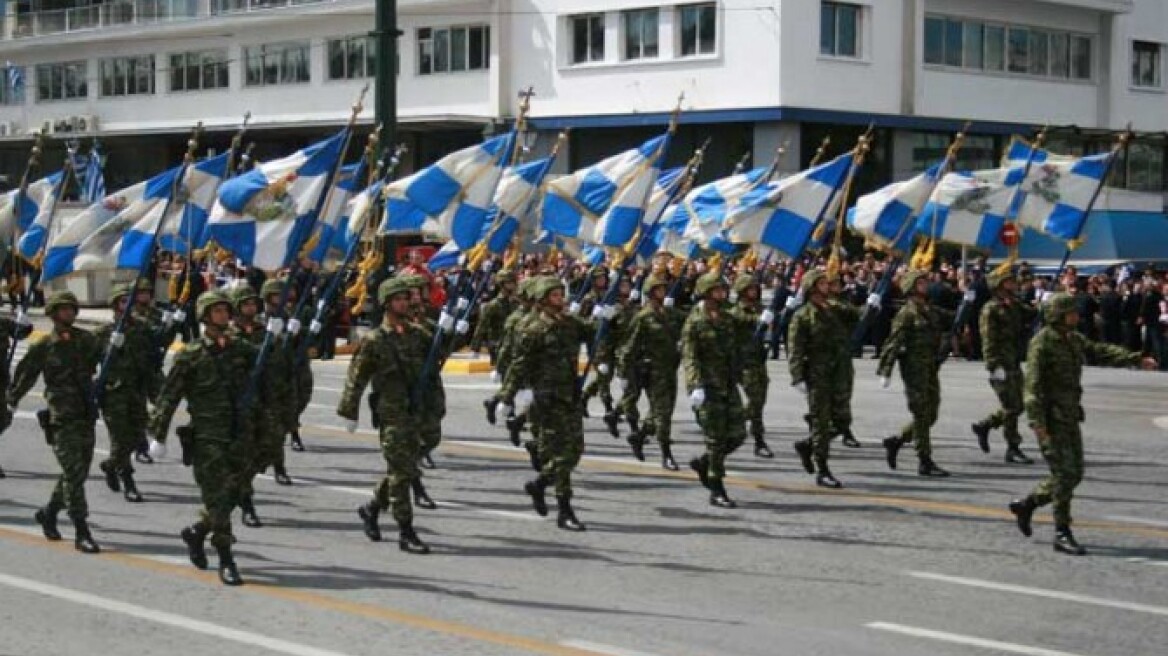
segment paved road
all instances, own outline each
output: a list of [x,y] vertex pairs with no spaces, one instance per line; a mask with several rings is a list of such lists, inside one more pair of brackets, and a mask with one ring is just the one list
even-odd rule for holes
[[[188,564],[177,532],[196,512],[197,494],[188,470],[173,461],[139,468],[140,486],[149,502],[131,506],[92,477],[88,489],[95,534],[107,550],[95,558],[77,554],[68,540],[54,545],[44,541],[30,516],[51,491],[55,467],[32,418],[40,398],[26,399],[12,429],[0,440],[0,460],[10,475],[0,483],[0,654],[399,654],[730,655],[897,654],[1160,655],[1168,641],[1168,425],[1163,375],[1094,369],[1086,373],[1088,469],[1076,506],[1078,534],[1093,555],[1079,560],[1053,554],[1048,513],[1030,541],[1018,535],[1003,507],[1007,500],[1030,489],[1045,468],[1006,465],[1000,441],[988,457],[978,452],[967,425],[991,407],[991,393],[979,366],[953,361],[943,371],[944,408],[936,433],[936,459],[956,474],[947,481],[920,480],[912,469],[889,472],[876,442],[907,419],[901,387],[879,390],[871,360],[857,362],[856,426],[863,450],[837,449],[834,470],[848,487],[839,493],[818,491],[796,462],[789,444],[802,434],[803,401],[788,388],[783,363],[773,363],[769,427],[779,459],[761,462],[744,449],[731,460],[730,492],[741,504],[735,511],[714,510],[691,475],[666,473],[653,462],[637,464],[597,419],[586,420],[588,452],[577,477],[578,511],[589,530],[577,536],[533,515],[520,485],[530,475],[524,453],[509,446],[503,430],[485,425],[478,402],[492,387],[484,376],[449,377],[446,439],[427,482],[441,509],[417,512],[420,531],[435,549],[431,556],[403,555],[392,541],[375,544],[364,539],[354,512],[383,468],[372,430],[347,435],[332,411],[342,386],[345,362],[318,363],[316,390],[303,432],[310,452],[288,454],[295,487],[281,488],[267,478],[257,484],[263,529],[238,528],[237,558],[249,585],[230,590]],[[675,416],[679,460],[698,454],[701,442],[691,415],[680,403]]]

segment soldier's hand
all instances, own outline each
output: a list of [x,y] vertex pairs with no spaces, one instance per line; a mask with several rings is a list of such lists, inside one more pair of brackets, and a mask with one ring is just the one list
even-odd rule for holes
[[879,376],[881,389],[888,389],[891,384],[891,376]]
[[492,370],[490,373],[490,379],[492,383],[501,383],[501,375],[498,370]]
[[154,460],[158,461],[166,457],[167,453],[167,448],[164,442],[159,441],[155,439],[151,439],[149,445],[148,453]]
[[1148,356],[1142,359],[1140,365],[1141,369],[1148,371],[1154,371],[1158,369],[1159,364],[1157,360],[1153,357]]
[[518,413],[523,413],[530,407],[534,400],[534,394],[532,390],[528,389],[522,389],[516,394],[515,401],[515,408]]
[[499,400],[496,404],[495,410],[496,416],[507,417],[511,415],[513,408],[509,403],[503,400]]
[[576,301],[572,301],[569,306],[569,314],[576,315],[578,314],[581,308],[581,304]]
[[464,335],[468,333],[470,329],[470,324],[466,319],[461,319],[456,323],[455,332],[460,335]]
[[989,379],[991,383],[1000,383],[1005,382],[1006,378],[1006,374],[1004,370],[1000,368],[994,367],[990,372]]
[[609,365],[605,363],[601,363],[597,365],[597,370],[599,374],[604,375],[608,375],[611,370]]
[[671,296],[667,296],[663,302],[664,307],[669,308],[673,308],[676,302],[675,298]]
[[690,395],[690,399],[691,407],[695,410],[703,406],[706,400],[706,394],[704,388],[699,387],[693,390]]

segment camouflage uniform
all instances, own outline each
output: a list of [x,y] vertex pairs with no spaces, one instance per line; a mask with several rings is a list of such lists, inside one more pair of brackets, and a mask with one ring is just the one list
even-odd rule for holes
[[[538,277],[529,277],[520,282],[518,294],[521,305],[509,315],[504,323],[502,337],[498,351],[495,374],[499,381],[503,379],[515,358],[522,328],[526,321],[536,316],[537,312],[533,309],[530,294],[533,285],[538,281]],[[523,427],[526,422],[526,412],[504,418],[514,446],[519,446]],[[526,447],[532,459],[533,468],[540,470],[542,465],[538,461],[538,447],[534,441],[529,441]],[[496,393],[483,402],[487,410],[489,420],[494,418],[495,407],[500,398]]]
[[9,402],[14,408],[43,374],[45,387],[44,396],[48,406],[47,422],[41,423],[62,471],[48,504],[35,514],[48,539],[61,539],[56,530],[56,514],[65,507],[76,528],[75,544],[79,550],[90,553],[99,551],[90,534],[86,520],[88,512],[84,486],[92,460],[95,446],[95,425],[97,414],[93,401],[93,374],[102,357],[100,345],[91,333],[55,320],[53,313],[65,306],[79,307],[76,297],[71,292],[54,292],[46,304],[46,314],[54,319],[54,327],[51,333],[34,341],[16,368]]
[[1008,447],[1006,461],[1028,464],[1032,461],[1020,451],[1022,437],[1018,429],[1018,420],[1023,410],[1023,387],[1022,352],[1035,317],[1035,310],[1000,287],[1003,283],[1012,277],[1008,274],[991,274],[988,281],[996,296],[983,307],[980,317],[980,332],[983,342],[983,355],[987,369],[991,374],[990,384],[1000,402],[1000,409],[971,426],[983,451],[989,452],[988,436],[991,429],[1002,428]]
[[[101,411],[110,439],[110,455],[98,466],[106,476],[107,485],[115,492],[124,487],[124,497],[130,501],[141,501],[133,476],[131,457],[137,447],[146,441],[146,425],[148,417],[147,399],[157,398],[162,379],[154,353],[155,343],[153,334],[148,326],[133,317],[126,318],[122,331],[124,341],[112,356],[105,374],[104,388],[99,394]],[[108,349],[117,321],[99,327],[94,333],[103,352]],[[130,286],[120,286],[113,291],[110,303],[116,305],[118,300],[131,295]]]
[[585,386],[583,397],[585,405],[592,398],[599,395],[605,408],[604,419],[613,437],[619,437],[619,414],[614,405],[614,398],[611,392],[611,387],[615,372],[616,350],[623,340],[629,324],[639,309],[625,297],[618,300],[614,307],[615,313],[612,318],[607,320],[604,334],[595,346],[596,350],[592,361],[597,375]]
[[940,404],[939,362],[937,354],[953,318],[929,303],[927,299],[914,291],[917,281],[925,279],[927,271],[911,271],[902,276],[901,287],[908,299],[894,318],[890,335],[884,345],[877,372],[880,377],[890,377],[894,366],[899,362],[912,421],[903,428],[899,436],[890,437],[884,441],[890,467],[896,468],[896,452],[907,442],[914,443],[920,462],[919,473],[923,475],[948,476],[947,472],[936,466],[931,457],[930,429],[937,420]]
[[[19,324],[14,320],[6,318],[0,318],[0,351],[5,359],[12,352],[13,340],[25,339],[31,332],[32,327],[30,323]],[[0,435],[11,425],[13,417],[9,407],[8,398],[8,390],[10,385],[9,374],[11,370],[10,362],[5,361],[3,367],[0,371]],[[0,467],[0,478],[5,478],[5,472]]]
[[596,280],[603,280],[607,283],[609,281],[608,272],[603,266],[595,266],[589,271],[587,280],[588,280],[589,289],[581,297],[579,310],[576,314],[587,319],[591,317],[593,309],[598,305],[602,303],[607,291],[607,284],[603,288],[598,288],[596,284]]
[[[298,417],[307,395],[302,388],[302,379],[294,362],[297,353],[294,340],[283,333],[270,339],[260,383],[262,401],[254,409],[256,424],[254,473],[258,474],[270,466],[278,483],[291,484],[286,471],[284,444],[285,435],[298,427]],[[267,312],[256,319],[260,329],[256,331],[254,327],[246,333],[237,328],[232,331],[235,335],[245,338],[258,349],[264,343],[266,324],[276,310],[279,296],[282,292],[283,280],[269,279],[262,285],[259,297]],[[233,299],[236,307],[247,298],[254,298],[251,288],[241,288]]]
[[471,350],[477,352],[482,348],[486,347],[492,365],[496,365],[499,346],[504,334],[503,330],[506,320],[519,305],[513,294],[505,290],[504,285],[515,284],[515,275],[507,270],[495,276],[495,284],[498,292],[495,298],[481,307],[476,328],[470,343]]
[[[746,350],[743,367],[742,384],[746,399],[745,415],[750,427],[750,435],[754,439],[756,454],[766,457],[774,457],[765,441],[765,429],[763,421],[763,411],[766,403],[769,384],[769,378],[766,367],[766,347],[762,334],[756,335],[763,312],[761,301],[761,286],[750,274],[740,273],[734,284],[734,289],[738,296],[738,301],[730,312],[738,322],[737,340]],[[754,287],[760,296],[748,302],[744,297],[747,289]]]
[[742,382],[744,348],[739,339],[737,320],[713,299],[714,289],[728,290],[728,285],[717,271],[702,275],[695,287],[695,293],[704,300],[690,312],[682,329],[682,363],[687,391],[705,439],[706,454],[690,463],[703,485],[709,489],[711,504],[726,507],[734,507],[724,488],[725,461],[745,440],[746,434],[744,410],[738,387]]
[[1141,355],[1116,346],[1093,342],[1066,325],[1065,316],[1075,311],[1075,298],[1068,294],[1059,292],[1044,306],[1046,326],[1030,341],[1025,380],[1025,409],[1029,423],[1036,433],[1044,431],[1047,437],[1039,440],[1042,453],[1050,468],[1050,475],[1036,487],[1028,497],[1009,504],[1023,533],[1030,536],[1030,518],[1036,508],[1053,503],[1056,528],[1055,550],[1076,554],[1086,553],[1075,541],[1070,529],[1072,494],[1082,478],[1084,470],[1083,445],[1080,424],[1086,419],[1081,403],[1082,391],[1081,382],[1082,368],[1085,363],[1116,367],[1134,366],[1140,362]]
[[380,446],[387,466],[387,474],[375,487],[372,501],[359,508],[358,512],[364,523],[367,536],[376,541],[382,537],[376,521],[381,512],[389,508],[402,533],[398,545],[404,550],[427,551],[413,530],[413,514],[410,497],[412,482],[420,476],[418,465],[422,419],[421,413],[410,407],[410,397],[418,383],[427,353],[428,343],[424,331],[405,314],[394,314],[390,305],[395,296],[410,294],[411,284],[404,275],[384,281],[378,289],[378,298],[385,316],[380,326],[363,337],[349,367],[345,387],[338,404],[337,414],[354,422],[358,419],[361,396],[368,385],[377,396]]

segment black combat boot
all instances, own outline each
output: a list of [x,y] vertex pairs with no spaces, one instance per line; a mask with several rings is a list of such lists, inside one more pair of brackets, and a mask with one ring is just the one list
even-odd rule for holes
[[919,461],[918,474],[921,476],[942,478],[950,476],[950,473],[937,465],[929,456],[922,456]]
[[134,457],[135,461],[141,464],[154,464],[154,461],[152,457],[149,453],[148,442],[144,439],[136,448]]
[[209,566],[204,543],[209,531],[204,525],[197,523],[183,529],[180,533],[181,538],[187,546],[190,561],[197,569],[205,569]]
[[430,547],[422,541],[415,531],[410,521],[401,525],[399,531],[399,549],[404,552],[421,555],[430,554]]
[[418,507],[429,510],[437,509],[437,505],[428,494],[421,478],[416,478],[411,482],[411,486],[414,497],[414,504]]
[[382,539],[381,533],[378,524],[378,517],[380,513],[380,509],[374,501],[359,507],[357,512],[363,523],[363,529],[366,536],[372,541],[377,542]]
[[760,435],[755,437],[754,453],[756,457],[767,459],[772,459],[775,455],[766,442],[763,436]]
[[570,502],[571,498],[569,494],[561,496],[557,496],[558,507],[557,526],[564,530],[580,532],[585,530],[586,528],[576,517]]
[[288,475],[283,464],[273,464],[274,479],[277,484],[284,486],[289,486],[293,484],[292,480]]
[[143,501],[143,497],[137,489],[132,470],[123,470],[120,475],[123,491],[123,496],[126,501],[133,503],[138,503]]
[[422,454],[420,458],[419,463],[422,468],[431,470],[436,469],[436,465],[431,456],[429,451]]
[[0,466],[0,479],[2,479],[6,478],[6,473],[3,468],[4,467]]
[[1034,463],[1034,460],[1025,455],[1017,445],[1010,445],[1005,455],[1005,462],[1012,464],[1030,465]]
[[808,474],[815,474],[815,469],[812,455],[812,448],[810,440],[804,439],[795,442],[793,446],[798,456],[803,467]]
[[886,451],[886,460],[889,467],[894,470],[897,468],[897,460],[898,454],[903,444],[903,442],[900,436],[891,436],[883,440],[883,445]]
[[709,459],[709,455],[704,455],[699,458],[695,458],[690,461],[689,466],[696,474],[701,484],[709,490],[710,484],[708,476]]
[[497,420],[496,411],[496,400],[493,396],[483,400],[482,404],[484,408],[487,421],[490,425],[496,425]]
[[515,446],[519,446],[521,442],[521,433],[523,426],[523,421],[520,417],[512,415],[506,419],[505,423],[508,430],[511,443]]
[[546,488],[549,482],[542,475],[524,484],[524,491],[531,497],[533,509],[540,517],[548,515],[548,510],[546,502]]
[[828,466],[826,461],[821,461],[817,463],[818,474],[816,478],[816,483],[818,486],[830,489],[839,489],[843,487],[841,483],[833,475]]
[[262,527],[262,523],[256,511],[251,494],[241,496],[239,503],[241,514],[242,523],[251,528],[258,528]]
[[852,429],[846,429],[841,433],[842,437],[841,443],[848,448],[861,448],[862,444],[857,440],[851,430]]
[[293,429],[290,434],[290,448],[296,452],[305,452],[306,449],[299,433],[298,429]]
[[662,468],[671,471],[678,471],[679,467],[672,454],[671,444],[660,444],[661,454],[661,462]]
[[619,422],[619,416],[615,412],[610,410],[605,413],[603,417],[603,420],[606,425],[611,436],[615,439],[620,437]]
[[35,512],[34,517],[37,523],[42,527],[42,531],[47,540],[54,541],[60,541],[62,537],[58,529],[58,514],[63,507],[50,501],[50,503]]
[[640,423],[638,418],[634,416],[626,416],[625,418],[628,425],[632,434],[640,434]]
[[711,481],[710,486],[711,492],[709,500],[710,505],[729,509],[736,508],[737,504],[728,496],[723,481],[720,479]]
[[627,441],[631,448],[634,456],[639,461],[645,461],[645,456],[644,452],[645,446],[645,440],[639,435],[635,434],[628,437]]
[[524,446],[529,456],[529,461],[530,465],[534,471],[539,472],[542,470],[542,462],[538,450],[538,446],[534,440],[530,440],[524,443]]
[[107,460],[99,463],[99,468],[102,472],[108,488],[114,492],[120,492],[121,488],[120,483],[116,469],[111,461]]
[[218,572],[220,580],[224,585],[233,586],[238,586],[244,583],[234,560],[230,545],[216,546],[219,562]]
[[1058,525],[1056,528],[1056,536],[1052,547],[1055,551],[1071,555],[1080,556],[1087,554],[1087,550],[1078,543],[1074,537],[1069,525]]
[[979,447],[983,453],[990,453],[990,449],[989,436],[992,429],[988,423],[984,422],[978,422],[971,425],[971,429],[974,433]]
[[75,549],[83,553],[90,554],[96,554],[100,552],[100,548],[93,538],[88,525],[86,519],[83,515],[70,513],[70,518],[75,526]]
[[1017,525],[1020,531],[1024,536],[1028,537],[1032,536],[1032,518],[1037,506],[1037,504],[1032,496],[1027,496],[1026,498],[1013,500],[1008,506],[1010,511],[1015,515]]

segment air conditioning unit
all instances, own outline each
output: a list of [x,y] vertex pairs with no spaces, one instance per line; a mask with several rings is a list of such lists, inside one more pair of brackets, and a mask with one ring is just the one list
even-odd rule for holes
[[72,117],[74,131],[84,133],[96,133],[98,130],[98,120],[96,115],[81,115]]
[[57,133],[68,133],[73,132],[73,117],[65,117],[67,118],[58,119],[54,121],[52,132]]
[[13,121],[0,121],[0,137],[8,137],[16,135],[20,129]]
[[51,135],[55,133],[56,123],[52,120],[45,120],[41,127],[41,134],[46,135]]

